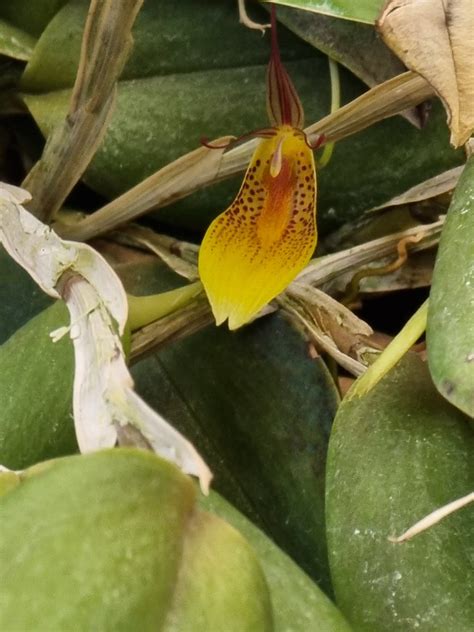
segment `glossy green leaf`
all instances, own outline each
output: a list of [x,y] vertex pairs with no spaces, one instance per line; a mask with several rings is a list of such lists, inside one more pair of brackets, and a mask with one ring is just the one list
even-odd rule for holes
[[[239,25],[234,0],[181,0],[178,4],[163,0],[145,0],[144,6],[138,15],[133,29],[134,48],[121,77],[122,81],[149,77],[185,74],[192,72],[226,69],[267,64],[270,45],[261,35]],[[51,22],[40,39],[23,76],[23,89],[28,92],[42,92],[71,87],[74,83],[78,62],[83,28],[89,4],[88,0],[70,0]],[[282,58],[288,61],[313,56],[313,50],[282,28],[280,44]],[[199,7],[200,20],[196,20],[196,7]],[[212,92],[215,82],[210,80],[208,85]],[[265,16],[265,11],[259,11],[259,15]]]
[[68,324],[69,320],[66,306],[59,301],[35,317],[13,334],[0,348],[0,464],[13,469],[21,469],[46,459],[75,452],[77,448],[72,418],[73,350],[72,343],[67,335],[55,344],[48,335],[55,329]]
[[341,20],[328,15],[318,14],[286,7],[282,7],[278,9],[278,20],[298,36],[350,70],[366,84],[372,86],[387,80],[398,74],[403,73],[406,69],[404,65],[384,43],[376,31],[374,26],[345,20]]
[[13,2],[5,1],[0,4],[0,16],[15,26],[36,37],[39,36],[58,10],[64,5],[67,0],[33,0],[14,0]]
[[42,291],[25,271],[0,247],[0,345],[6,340],[20,327],[50,304],[52,300]]
[[26,61],[30,58],[35,44],[35,39],[30,35],[18,28],[1,19],[0,20],[0,54],[17,59]]
[[428,358],[430,370],[438,390],[453,404],[474,418],[474,164],[474,156],[468,162],[457,185],[442,234],[434,271],[429,305],[427,335]]
[[329,431],[337,405],[337,395],[332,381],[321,359],[311,359],[305,342],[281,316],[269,316],[236,333],[212,326],[141,361],[131,368],[138,392],[194,444],[214,472],[216,488],[263,529],[313,577],[328,587],[327,561],[324,528],[324,497],[325,457]]
[[0,501],[2,536],[0,544],[0,572],[2,591],[0,610],[0,628],[30,632],[38,630],[159,630],[163,632],[226,630],[230,632],[272,631],[270,599],[264,576],[253,551],[239,533],[218,518],[195,510],[196,492],[191,480],[172,465],[148,453],[121,449],[58,461],[5,494]]
[[[184,0],[178,3],[156,0],[145,4],[134,30],[135,47],[119,86],[117,105],[104,141],[85,175],[85,181],[100,193],[112,198],[127,190],[158,169],[198,146],[202,135],[211,138],[229,134],[238,135],[269,124],[265,113],[265,74],[269,51],[268,39],[238,24],[234,2],[230,0]],[[320,230],[326,232],[360,215],[361,211],[380,204],[410,187],[463,161],[463,152],[451,149],[442,107],[435,107],[427,128],[420,132],[398,117],[383,122],[336,145],[331,164],[320,172],[318,210]],[[84,5],[69,3],[58,14],[41,37],[23,79],[24,99],[44,134],[48,135],[66,111],[71,91],[58,89],[72,85],[85,12]],[[330,111],[330,91],[327,58],[280,27],[282,55],[304,103],[307,122],[317,121]],[[196,193],[184,200],[156,212],[157,219],[170,225],[201,230],[229,204],[239,185],[239,177]],[[343,103],[350,101],[363,91],[363,86],[349,72],[341,71]],[[200,20],[194,18],[199,7]],[[268,18],[262,10],[262,20]]]
[[473,490],[474,482],[474,435],[466,417],[439,395],[433,385],[426,365],[416,355],[408,354],[368,395],[343,402],[336,417],[330,441],[327,474],[327,528],[331,572],[337,603],[357,631],[364,632],[447,632],[471,632],[474,619],[474,573],[474,507],[469,507],[450,516],[409,542],[398,544],[388,541],[389,536],[398,536],[417,521],[437,508]]
[[374,24],[384,4],[384,0],[271,0],[275,4],[279,4],[314,12],[355,21]]
[[240,532],[252,546],[263,569],[272,598],[275,632],[304,632],[312,630],[319,632],[350,632],[351,629],[340,612],[331,601],[292,560],[261,531],[216,492],[211,491],[208,497],[200,496],[199,501],[200,507],[224,519]]

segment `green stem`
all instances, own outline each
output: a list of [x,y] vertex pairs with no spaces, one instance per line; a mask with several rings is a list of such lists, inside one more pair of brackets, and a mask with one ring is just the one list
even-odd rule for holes
[[424,332],[426,328],[428,308],[428,298],[409,320],[402,329],[395,337],[377,359],[355,383],[345,399],[351,399],[355,397],[360,397],[368,393],[386,374],[401,358],[405,354]]
[[[331,114],[340,108],[340,83],[339,68],[337,62],[328,56],[331,87],[331,108],[330,112]],[[318,161],[319,168],[325,167],[329,162],[331,158],[335,143],[331,142],[325,145],[321,157]]]
[[143,296],[139,296],[127,295],[129,312],[128,321],[128,325],[131,331],[139,329],[169,314],[186,305],[194,298],[200,294],[202,290],[202,285],[200,281],[166,292],[153,295]]

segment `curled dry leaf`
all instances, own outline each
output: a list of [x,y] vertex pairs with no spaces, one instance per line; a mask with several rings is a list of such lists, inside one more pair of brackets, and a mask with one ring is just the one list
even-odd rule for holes
[[[187,243],[165,235],[160,235],[149,228],[136,225],[124,226],[121,230],[115,232],[114,237],[120,242],[151,251],[160,259],[172,270],[177,274],[191,281],[195,281],[199,279],[197,264],[197,259],[198,247],[192,244]],[[186,257],[189,251],[190,256]]]
[[474,128],[474,14],[472,0],[389,0],[386,5],[377,23],[378,29],[387,45],[397,54],[407,67],[423,76],[437,92],[445,107],[451,132],[451,143],[456,147],[466,143]]
[[[359,276],[359,290],[361,294],[373,296],[395,291],[426,287],[430,287],[436,252],[434,248],[424,252],[410,253],[407,259],[397,259],[398,266],[393,265],[393,271],[381,275]],[[331,285],[331,291],[338,289],[342,294],[355,276],[348,275],[336,280],[335,284]],[[368,270],[381,267],[387,269],[389,265],[396,263],[393,256],[382,260],[381,264],[369,267]]]
[[160,319],[138,330],[132,334],[130,356],[131,363],[140,359],[144,356],[155,352],[169,344],[185,338],[212,324],[214,320],[210,306],[204,296],[200,296],[184,307],[171,314]]
[[[369,336],[369,332],[358,327],[369,327],[357,318],[346,308],[326,294],[340,294],[358,267],[376,262],[378,266],[388,257],[392,259],[399,241],[419,235],[420,227],[416,226],[403,231],[388,235],[311,261],[298,277],[277,300],[299,327],[303,327],[311,338],[354,375],[360,375],[365,369],[366,356],[374,346],[372,337],[368,342],[358,335]],[[172,342],[186,337],[204,328],[212,322],[212,315],[208,302],[202,297],[198,297],[190,304],[134,333],[132,339],[130,361],[134,361]],[[112,237],[122,243],[149,248],[177,273],[181,268],[174,259],[186,265],[189,272],[196,268],[198,250],[195,245],[159,234],[150,229],[134,226],[114,232]],[[438,243],[444,219],[428,225],[424,225],[421,239],[412,244],[411,251],[421,254]],[[301,299],[301,291],[305,292],[304,301],[318,312],[316,320],[297,299]],[[274,311],[274,301],[259,313],[258,317]],[[323,312],[333,313],[331,327],[324,321]],[[408,276],[412,285],[417,276],[408,270]],[[389,287],[398,282],[393,277],[386,280]],[[315,286],[323,287],[324,293],[316,293]],[[398,283],[404,287],[410,284],[402,279]],[[426,278],[428,271],[421,270],[420,276]],[[155,251],[158,244],[159,254]],[[424,285],[422,281],[415,285]],[[343,310],[342,317],[338,310]],[[346,332],[351,335],[346,339]]]
[[[384,236],[361,244],[351,248],[345,249],[323,257],[313,259],[299,275],[295,281],[318,286],[324,285],[327,292],[329,285],[337,278],[347,274],[353,274],[354,268],[365,265],[387,256],[392,256],[400,240],[417,235],[420,231],[420,227],[416,226],[405,230]],[[415,252],[426,249],[438,243],[444,220],[444,218],[434,223],[423,225],[423,237],[417,243],[413,244],[412,251]]]
[[110,0],[91,0],[82,42],[80,63],[67,115],[50,136],[41,158],[25,179],[24,186],[32,192],[33,199],[30,207],[39,218],[46,220],[52,218],[60,208],[69,193],[80,178],[102,141],[115,103],[116,91],[116,82],[123,69],[133,42],[131,34],[132,26],[144,0],[130,0],[126,2],[114,2]]
[[320,290],[307,284],[293,282],[279,300],[283,309],[297,325],[302,326],[316,346],[330,355],[339,364],[352,374],[358,376],[365,372],[366,366],[365,354],[379,352],[370,344],[369,337],[373,332],[370,326],[337,301]]
[[[89,452],[115,445],[121,428],[131,426],[140,432],[156,453],[175,463],[185,472],[198,476],[203,490],[207,491],[212,474],[193,446],[158,414],[149,407],[133,390],[133,381],[126,365],[121,339],[124,333],[128,314],[127,299],[121,282],[107,263],[97,252],[87,245],[63,240],[20,205],[31,198],[26,190],[0,184],[0,241],[9,253],[33,278],[49,296],[65,300],[71,316],[70,335],[73,341],[75,354],[75,369],[73,402],[74,420],[80,452]],[[67,331],[52,332],[55,337]]]
[[245,0],[238,0],[239,18],[240,23],[247,27],[251,29],[260,30],[264,34],[266,29],[271,27],[271,25],[267,23],[268,24],[263,24],[257,23],[250,18],[247,13],[246,9]]
[[450,169],[412,187],[402,194],[395,197],[381,205],[372,208],[367,211],[368,213],[389,207],[415,203],[435,197],[451,191],[455,188],[464,167],[462,164],[461,166]]

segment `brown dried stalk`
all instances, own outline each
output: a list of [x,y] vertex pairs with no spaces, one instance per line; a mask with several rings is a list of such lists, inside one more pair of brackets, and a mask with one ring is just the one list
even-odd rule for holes
[[67,115],[62,123],[54,131],[47,142],[42,156],[27,176],[22,186],[30,192],[33,199],[27,208],[43,221],[48,222],[60,208],[68,194],[81,177],[103,139],[115,101],[117,79],[121,73],[131,48],[132,41],[131,30],[143,0],[92,0],[85,27],[78,70]]
[[[378,351],[368,338],[371,333],[370,327],[352,314],[349,310],[326,294],[316,289],[353,269],[392,254],[401,240],[410,240],[422,231],[422,235],[412,250],[422,250],[432,246],[438,241],[443,221],[441,220],[433,224],[416,227],[359,245],[312,261],[299,276],[276,300],[307,333],[316,344],[327,352],[342,366],[355,375],[363,374],[370,355]],[[199,297],[187,306],[135,333],[132,338],[131,361],[136,360],[172,342],[188,336],[213,322],[210,306],[204,297]],[[157,234],[149,229],[138,228],[136,233],[128,228],[122,233],[134,243],[154,251],[156,244],[160,245],[160,258],[174,270],[182,274],[176,266],[175,258],[183,257],[187,266],[186,272],[193,271],[197,262],[197,249],[194,245]],[[260,312],[259,317],[274,310],[273,303]],[[173,253],[172,259],[162,254],[167,250]],[[113,238],[120,236],[117,231]],[[123,242],[123,234],[118,240]]]
[[132,363],[145,356],[156,351],[168,344],[187,337],[211,324],[214,320],[208,300],[201,296],[188,305],[157,321],[156,321],[132,334],[131,350],[129,359]]
[[[62,236],[78,240],[87,240],[110,231],[150,211],[167,205],[192,193],[197,190],[241,172],[245,169],[256,146],[257,140],[252,140],[227,151],[201,147],[169,164],[124,194],[82,221],[74,225],[59,225],[55,228]],[[312,138],[324,134],[328,142],[339,140],[359,131],[385,118],[392,116],[429,98],[434,94],[429,84],[413,72],[407,72],[371,89],[353,101],[307,128],[306,131]],[[214,142],[219,146],[223,139]]]

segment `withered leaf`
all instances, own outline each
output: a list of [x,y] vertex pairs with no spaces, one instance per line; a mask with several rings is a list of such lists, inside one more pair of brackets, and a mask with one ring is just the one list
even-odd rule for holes
[[457,147],[467,142],[474,128],[474,12],[471,0],[388,0],[377,23],[377,27],[387,45],[397,54],[407,67],[423,76],[435,90],[445,106],[451,131],[451,144]]

